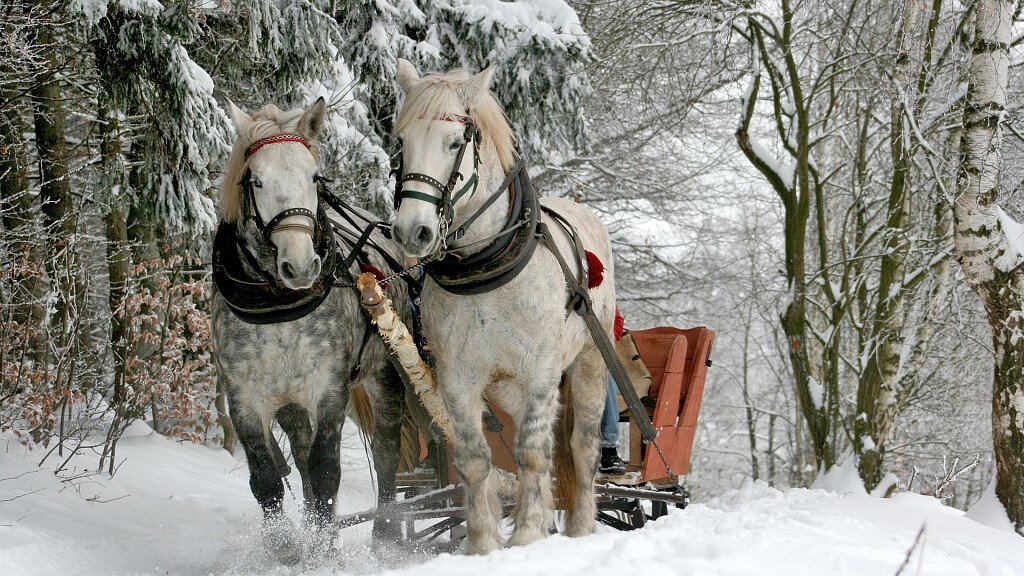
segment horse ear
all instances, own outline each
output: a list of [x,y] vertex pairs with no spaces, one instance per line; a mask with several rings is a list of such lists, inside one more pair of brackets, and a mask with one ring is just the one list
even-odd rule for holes
[[396,75],[396,79],[399,85],[407,95],[412,90],[419,81],[420,77],[414,66],[407,60],[400,58],[397,60]]
[[471,106],[480,96],[488,91],[496,68],[493,63],[485,69],[468,80],[463,86],[463,90],[467,105]]
[[227,102],[228,113],[235,127],[237,133],[241,134],[244,130],[250,126],[252,122],[252,117],[247,114],[235,105],[233,103],[229,98]]
[[307,109],[301,118],[298,125],[299,131],[302,136],[309,140],[316,140],[323,128],[326,115],[326,103],[323,97],[320,97]]

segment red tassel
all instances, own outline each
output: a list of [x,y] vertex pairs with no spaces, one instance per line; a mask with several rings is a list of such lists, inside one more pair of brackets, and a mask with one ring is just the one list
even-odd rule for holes
[[604,264],[603,264],[597,255],[590,251],[586,251],[585,254],[588,267],[588,288],[594,288],[599,286],[603,281]]
[[[385,277],[384,273],[378,268],[370,264],[360,262],[359,265],[362,272],[369,272],[375,277],[378,282],[381,282]],[[381,287],[387,289],[387,283],[382,283]]]

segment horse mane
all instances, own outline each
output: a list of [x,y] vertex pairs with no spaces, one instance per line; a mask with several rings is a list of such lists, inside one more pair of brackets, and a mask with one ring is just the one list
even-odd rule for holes
[[463,69],[456,69],[444,74],[428,74],[423,76],[407,95],[395,127],[395,133],[403,130],[419,119],[428,118],[447,112],[460,113],[468,107],[468,114],[478,127],[484,148],[492,147],[499,160],[504,171],[508,172],[515,165],[516,157],[513,132],[503,108],[493,93],[488,89],[477,95],[472,105],[466,102],[467,98],[463,85],[471,78],[471,74]]
[[[252,122],[239,133],[227,161],[224,178],[221,185],[220,202],[221,219],[226,222],[233,223],[239,219],[241,208],[241,180],[248,168],[248,162],[245,156],[245,150],[253,141],[284,132],[297,132],[298,124],[305,110],[299,109],[283,111],[273,104],[267,104],[251,116]],[[311,147],[315,147],[317,141],[309,141]]]

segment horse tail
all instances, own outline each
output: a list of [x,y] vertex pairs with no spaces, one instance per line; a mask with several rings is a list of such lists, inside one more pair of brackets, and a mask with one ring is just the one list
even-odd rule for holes
[[554,430],[555,439],[554,450],[554,494],[557,507],[566,510],[573,510],[576,506],[576,498],[577,472],[572,454],[571,441],[574,425],[574,409],[572,399],[572,383],[567,377],[563,376],[560,387],[560,403],[562,407],[561,413]]
[[364,438],[364,442],[373,435],[374,424],[374,420],[371,401],[367,392],[362,385],[352,386],[350,394],[350,410],[362,437]]
[[420,462],[420,429],[407,414],[403,419],[400,431],[400,458],[399,471],[412,472]]

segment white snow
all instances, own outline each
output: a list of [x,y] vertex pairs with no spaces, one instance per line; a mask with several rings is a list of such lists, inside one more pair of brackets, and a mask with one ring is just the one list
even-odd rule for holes
[[[133,574],[214,575],[278,574],[318,576],[346,574],[515,576],[548,574],[600,576],[725,575],[808,575],[839,574],[892,576],[904,560],[919,529],[925,525],[924,546],[916,549],[909,563],[909,574],[1020,576],[1024,565],[1024,538],[980,524],[932,498],[904,493],[890,499],[873,498],[850,488],[853,464],[836,468],[819,482],[824,489],[779,491],[759,481],[716,497],[677,511],[633,533],[601,528],[595,536],[572,540],[557,535],[527,547],[501,550],[484,557],[392,553],[381,555],[371,551],[367,525],[341,530],[337,558],[295,568],[281,567],[267,557],[257,537],[260,514],[248,487],[246,466],[220,449],[176,443],[138,427],[139,435],[126,438],[119,445],[120,469],[113,478],[88,474],[84,467],[96,465],[95,456],[75,458],[59,478],[52,472],[58,460],[54,455],[39,469],[40,451],[28,452],[10,435],[0,436],[0,569],[3,576]],[[343,469],[338,511],[344,513],[372,506],[373,491],[361,442],[348,427],[343,443]],[[290,511],[297,507],[291,496],[285,495]],[[290,484],[298,490],[298,476],[293,473]]]
[[1024,226],[1017,222],[1000,207],[996,205],[996,212],[1001,229],[1005,237],[1009,250],[1005,253],[997,260],[996,265],[999,269],[1005,272],[1012,270],[1024,259]]
[[821,409],[823,405],[824,395],[824,387],[812,376],[808,376],[808,389],[813,403],[816,408]]
[[857,470],[855,459],[848,456],[843,462],[824,472],[819,472],[812,486],[814,489],[827,490],[843,496],[866,496],[866,492]]
[[1015,533],[1013,526],[1008,517],[1005,509],[998,499],[995,492],[995,480],[993,480],[983,494],[980,500],[973,505],[964,516],[982,524],[996,529],[1012,533]]

